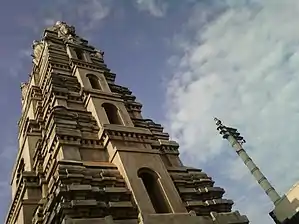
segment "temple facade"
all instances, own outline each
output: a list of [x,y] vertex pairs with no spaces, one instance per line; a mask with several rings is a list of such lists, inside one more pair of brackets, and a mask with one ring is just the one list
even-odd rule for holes
[[11,179],[12,200],[6,219],[6,224],[158,224],[242,224],[249,223],[248,219],[236,211],[232,211],[233,201],[223,198],[224,188],[214,186],[214,180],[201,170],[183,165],[179,157],[178,144],[170,139],[168,134],[164,132],[162,126],[149,119],[143,118],[141,112],[142,106],[128,88],[115,84],[115,76],[104,62],[104,53],[89,45],[87,41],[76,34],[74,27],[58,21],[54,26],[45,29],[42,39],[33,43],[33,68],[28,82],[21,85],[22,101],[22,113],[19,123],[19,149]]

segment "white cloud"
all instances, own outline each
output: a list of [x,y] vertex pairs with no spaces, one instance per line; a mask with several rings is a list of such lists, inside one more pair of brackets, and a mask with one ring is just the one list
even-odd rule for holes
[[49,27],[54,25],[56,22],[61,20],[61,17],[57,15],[56,18],[57,19],[51,18],[46,18],[43,20],[43,24],[41,24],[47,27],[49,26]]
[[162,17],[166,14],[167,8],[167,4],[165,0],[136,0],[137,6],[139,10],[146,11],[150,13],[152,15],[156,17]]
[[24,15],[20,16],[19,21],[20,25],[30,28],[38,35],[45,26],[50,26],[54,25],[58,21],[64,21],[70,24],[80,28],[83,32],[87,32],[92,30],[96,28],[103,23],[100,23],[110,15],[111,9],[116,1],[110,0],[81,0],[77,1],[67,0],[53,0],[52,4],[48,7],[41,8],[38,14],[32,15]]
[[3,224],[4,222],[4,218],[8,209],[9,205],[11,202],[11,195],[10,180],[12,169],[12,165],[15,158],[17,154],[17,146],[14,144],[9,144],[1,148],[0,153],[0,162],[1,160],[0,167],[1,172],[0,179],[0,202],[1,200],[0,209],[0,222],[1,220]]
[[[229,187],[228,192],[239,192],[231,196],[236,198],[255,192],[251,197],[260,198],[263,194],[257,187],[242,162],[228,145],[217,133],[213,119],[217,115],[225,124],[237,127],[248,142],[245,146],[252,157],[280,192],[286,192],[299,178],[297,159],[299,155],[297,136],[299,132],[299,102],[298,98],[299,88],[299,33],[296,28],[299,17],[299,2],[295,0],[281,0],[248,1],[229,0],[225,1],[215,1],[213,5],[206,5],[203,12],[200,3],[195,9],[187,26],[188,35],[181,37],[176,45],[180,47],[182,55],[173,57],[172,66],[174,74],[168,87],[169,121],[169,127],[171,134],[177,138],[181,145],[181,151],[198,164],[207,164],[219,160],[218,169],[226,176],[226,180],[234,183],[226,183]],[[253,221],[255,217],[264,217],[266,221],[262,223],[272,223],[267,217],[271,207],[267,198],[263,196],[263,200],[255,201],[249,198],[250,204],[241,203],[240,207]],[[267,209],[255,209],[263,202]],[[258,224],[262,222],[252,221]]]
[[77,8],[78,16],[82,18],[86,17],[87,23],[85,26],[83,26],[85,30],[92,29],[96,25],[102,20],[108,16],[110,12],[110,6],[108,6],[107,1],[99,0],[90,0],[86,1],[82,1],[82,2]]
[[30,55],[32,54],[32,50],[30,49],[20,49],[17,53],[13,60],[14,60],[14,66],[10,66],[8,69],[8,73],[11,77],[16,78],[20,77],[20,76],[24,71],[24,70],[26,71],[28,61],[30,63],[31,56]]

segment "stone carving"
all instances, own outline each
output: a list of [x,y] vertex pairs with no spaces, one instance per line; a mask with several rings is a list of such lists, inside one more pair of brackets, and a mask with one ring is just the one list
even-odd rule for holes
[[75,32],[75,28],[74,26],[70,26],[68,25],[64,22],[59,21],[57,22],[56,22],[55,26],[57,26],[60,31],[62,35],[71,36],[76,36]]
[[56,21],[55,27],[54,25],[56,31],[58,32],[58,37],[62,38],[63,39],[68,42],[70,42],[76,44],[81,44],[86,45],[87,43],[88,42],[76,35],[76,31],[74,26],[71,26],[64,22],[60,21],[58,21],[57,23]]
[[37,65],[42,53],[43,47],[43,41],[35,41],[37,40],[33,41],[33,46],[32,44],[33,52],[33,56],[32,54],[34,64],[36,64]]
[[104,59],[104,51],[99,50],[95,50],[95,51],[91,53],[91,56],[102,60]]
[[21,83],[21,87],[20,85],[21,90],[22,100],[24,100],[29,86],[30,85],[26,82]]
[[98,50],[96,50],[95,55],[94,53],[95,57],[96,57],[100,59],[104,59],[104,51]]

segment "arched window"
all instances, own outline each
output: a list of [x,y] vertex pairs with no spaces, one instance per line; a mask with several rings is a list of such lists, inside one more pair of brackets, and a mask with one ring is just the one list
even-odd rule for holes
[[84,60],[84,55],[82,50],[77,48],[75,49],[74,50],[76,54],[77,59],[82,60]]
[[92,88],[95,89],[99,89],[100,91],[101,87],[98,79],[95,75],[90,74],[88,74],[87,77],[88,78]]
[[157,174],[151,170],[142,168],[138,171],[138,175],[142,180],[152,204],[154,208],[156,213],[169,213],[171,212],[169,206],[167,201],[166,203],[166,199],[159,182],[159,178]]
[[119,114],[117,107],[112,104],[108,103],[103,103],[102,106],[104,109],[108,118],[110,124],[118,124],[122,125],[122,122],[120,117]]

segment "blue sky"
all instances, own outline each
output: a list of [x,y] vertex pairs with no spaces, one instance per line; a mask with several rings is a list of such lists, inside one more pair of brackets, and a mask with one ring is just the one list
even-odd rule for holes
[[0,51],[1,55],[0,66],[1,79],[0,86],[0,138],[2,147],[0,149],[0,223],[6,215],[10,198],[9,182],[11,170],[17,150],[17,122],[20,116],[20,83],[27,80],[31,67],[31,45],[33,40],[40,38],[45,27],[53,24],[59,19],[75,26],[78,34],[87,39],[91,44],[105,52],[105,60],[111,70],[117,74],[117,82],[130,88],[144,105],[143,110],[144,117],[149,117],[164,124],[167,130],[181,145],[182,158],[186,165],[191,165],[201,168],[214,178],[217,186],[224,187],[227,192],[226,197],[234,200],[236,208],[248,216],[253,224],[272,223],[268,215],[272,205],[249,174],[242,162],[228,145],[216,132],[212,117],[217,116],[223,119],[225,123],[238,127],[247,140],[246,149],[261,168],[280,193],[284,193],[299,179],[298,162],[297,138],[299,117],[299,105],[297,97],[299,90],[299,34],[296,28],[299,14],[299,3],[295,0],[286,0],[282,3],[278,0],[127,0],[83,0],[21,1],[11,0],[0,8]]

